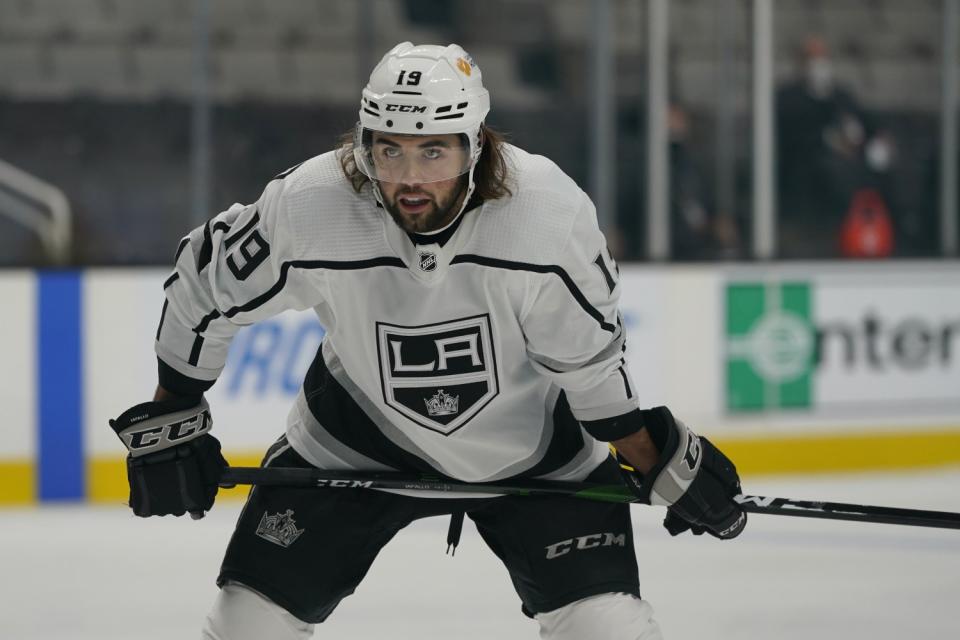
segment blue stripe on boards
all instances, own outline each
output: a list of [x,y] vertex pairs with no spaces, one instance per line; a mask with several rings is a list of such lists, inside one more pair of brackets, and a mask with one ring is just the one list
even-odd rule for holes
[[37,292],[38,432],[38,488],[40,500],[78,500],[83,498],[85,493],[82,422],[82,327],[81,316],[82,302],[81,273],[73,271],[38,272]]

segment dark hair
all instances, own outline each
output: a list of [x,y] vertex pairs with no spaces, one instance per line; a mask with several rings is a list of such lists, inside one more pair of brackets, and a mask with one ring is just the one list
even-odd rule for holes
[[[482,149],[474,171],[474,196],[486,201],[498,199],[512,194],[508,184],[511,178],[508,169],[508,163],[504,154],[506,135],[491,128],[485,124],[481,124],[480,130],[483,141]],[[354,140],[354,132],[352,129],[340,136],[339,145],[340,162],[344,175],[351,183],[354,189],[358,192],[371,180],[356,165],[353,154]]]

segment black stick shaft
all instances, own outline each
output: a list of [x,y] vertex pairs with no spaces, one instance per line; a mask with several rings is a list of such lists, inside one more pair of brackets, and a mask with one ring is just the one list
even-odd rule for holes
[[[310,468],[282,468],[228,467],[221,477],[221,486],[246,485],[345,488],[384,489],[512,495],[562,495],[584,499],[626,503],[637,502],[635,497],[625,486],[591,483],[532,480],[482,483],[466,483],[435,476],[417,474],[338,471],[328,471]],[[960,513],[826,502],[796,500],[774,497],[741,495],[734,498],[746,512],[774,515],[956,529],[960,529]]]
[[221,476],[220,486],[246,484],[268,486],[392,489],[487,494],[520,495],[559,495],[617,502],[634,502],[634,497],[625,486],[530,480],[514,482],[468,483],[421,474],[335,471],[307,468],[288,468],[228,467]]
[[770,497],[741,495],[735,498],[747,512],[787,516],[842,520],[876,523],[896,524],[940,528],[960,529],[960,513],[828,502],[797,500]]

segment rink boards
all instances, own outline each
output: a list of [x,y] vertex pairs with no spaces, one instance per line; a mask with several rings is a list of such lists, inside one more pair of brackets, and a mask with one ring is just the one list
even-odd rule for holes
[[[642,405],[667,404],[700,432],[721,443],[744,473],[809,472],[930,466],[960,462],[960,264],[925,263],[686,266],[622,266],[620,275],[621,305],[628,332],[628,357]],[[162,283],[168,272],[154,269],[96,269],[79,272],[0,272],[4,329],[0,334],[0,404],[5,435],[0,440],[0,504],[87,499],[120,502],[127,496],[122,447],[106,423],[126,407],[151,397],[157,379],[153,342],[162,303]],[[241,331],[235,339],[225,371],[209,395],[218,437],[233,464],[256,464],[261,452],[282,433],[286,414],[324,332],[311,313],[288,313]]]

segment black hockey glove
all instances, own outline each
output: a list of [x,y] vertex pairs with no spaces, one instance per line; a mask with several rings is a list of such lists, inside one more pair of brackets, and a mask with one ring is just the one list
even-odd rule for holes
[[187,511],[195,518],[199,518],[212,507],[217,492],[220,475],[227,463],[221,454],[219,441],[208,433],[212,425],[208,403],[202,397],[148,402],[130,408],[114,420],[110,420],[110,425],[128,449],[127,471],[130,490],[129,505],[137,516],[169,515],[181,516]]
[[668,506],[664,527],[674,536],[690,529],[696,536],[706,532],[720,539],[731,539],[740,534],[746,525],[747,515],[732,498],[741,493],[740,482],[734,464],[706,438],[698,436],[683,423],[675,419],[666,407],[661,406],[641,412],[643,422],[660,454],[659,463],[645,475],[636,470],[618,452],[617,457],[625,483],[644,503]]

